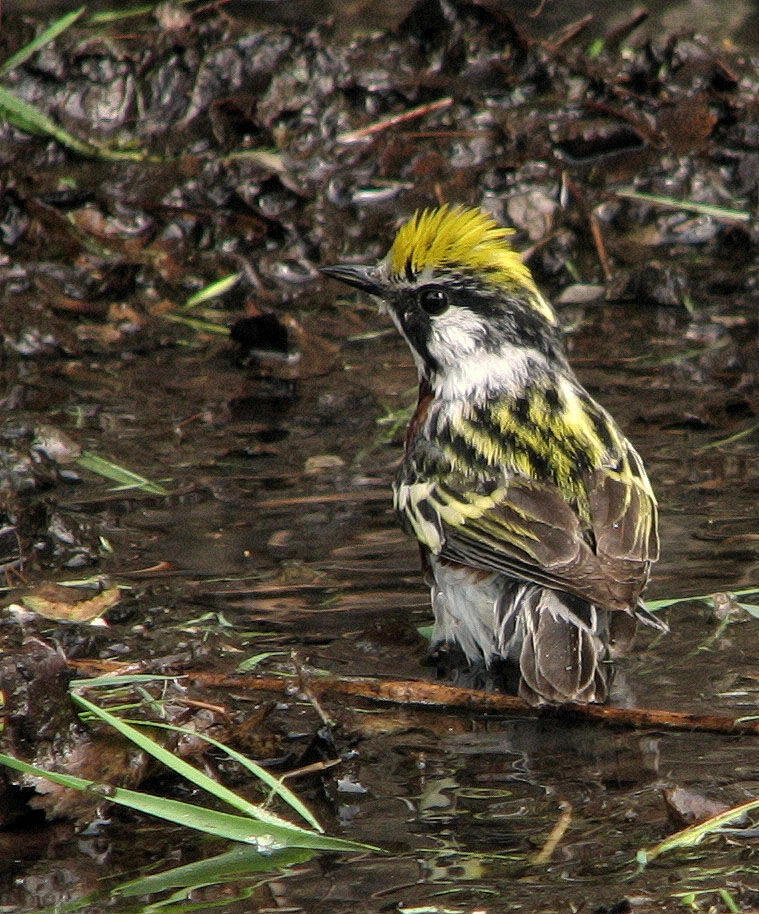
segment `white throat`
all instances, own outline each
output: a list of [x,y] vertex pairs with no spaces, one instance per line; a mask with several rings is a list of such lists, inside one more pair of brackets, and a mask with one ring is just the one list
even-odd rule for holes
[[476,401],[485,399],[494,392],[507,393],[517,396],[522,391],[534,370],[535,362],[544,358],[538,353],[504,344],[497,352],[480,351],[466,354],[454,365],[443,366],[429,378],[434,394],[442,399]]

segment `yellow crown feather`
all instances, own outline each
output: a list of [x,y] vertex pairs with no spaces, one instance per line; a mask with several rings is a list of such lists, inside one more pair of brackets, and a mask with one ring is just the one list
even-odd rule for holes
[[551,323],[556,323],[556,317],[551,307],[538,291],[529,269],[523,262],[518,252],[512,249],[507,239],[515,230],[500,226],[490,215],[476,208],[443,206],[439,208],[418,211],[400,229],[388,255],[388,264],[391,274],[398,280],[414,278],[424,271],[439,268],[464,270],[486,278],[488,282],[510,288],[520,288],[529,293],[530,303]]

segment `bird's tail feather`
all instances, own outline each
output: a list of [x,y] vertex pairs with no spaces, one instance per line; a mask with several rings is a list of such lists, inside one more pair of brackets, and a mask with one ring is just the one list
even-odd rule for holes
[[496,643],[502,656],[518,660],[520,673],[519,696],[532,704],[578,702],[604,702],[607,698],[613,669],[608,660],[608,614],[578,598],[535,585],[516,584],[506,590],[497,611]]

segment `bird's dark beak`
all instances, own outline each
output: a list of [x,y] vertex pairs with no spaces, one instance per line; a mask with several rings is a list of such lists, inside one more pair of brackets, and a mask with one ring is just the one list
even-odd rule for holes
[[377,268],[357,265],[343,264],[337,264],[321,268],[320,272],[327,276],[338,280],[373,295],[381,295],[384,289],[377,278]]

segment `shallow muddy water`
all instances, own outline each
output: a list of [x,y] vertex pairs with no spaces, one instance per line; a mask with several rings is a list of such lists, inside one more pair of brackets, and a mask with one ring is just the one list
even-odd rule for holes
[[[345,676],[432,677],[416,627],[428,623],[427,599],[414,548],[398,531],[390,508],[389,485],[400,445],[383,443],[377,417],[413,399],[413,373],[404,346],[389,334],[370,341],[340,341],[333,328],[350,327],[357,302],[348,297],[329,324],[343,364],[322,377],[297,381],[286,402],[266,416],[260,409],[247,370],[233,366],[226,342],[155,350],[132,362],[90,363],[95,376],[119,376],[118,392],[98,383],[70,386],[58,416],[97,405],[99,432],[79,430],[78,440],[153,479],[167,480],[172,496],[114,495],[93,477],[55,489],[56,506],[64,518],[87,519],[111,544],[98,569],[131,587],[108,628],[36,624],[35,632],[62,644],[70,657],[176,663],[194,670],[232,672],[243,659],[272,650],[256,672],[293,671],[292,651],[302,667]],[[634,855],[671,832],[661,792],[673,786],[689,787],[734,806],[759,791],[759,738],[703,734],[615,731],[591,724],[324,702],[334,719],[341,764],[304,785],[304,794],[329,832],[381,846],[388,854],[353,857],[318,856],[276,875],[255,876],[192,894],[225,911],[279,908],[327,911],[427,907],[437,910],[566,910],[566,903],[608,905],[636,895],[674,906],[674,892],[731,887],[736,898],[758,882],[750,841],[739,836],[637,869]],[[667,318],[667,337],[661,338],[661,314],[604,307],[580,314],[570,341],[574,361],[593,392],[613,410],[645,456],[661,502],[663,553],[648,592],[652,598],[747,588],[756,581],[755,526],[759,460],[744,442],[704,451],[714,432],[671,425],[674,414],[699,414],[716,390],[693,379],[709,373],[713,353],[683,354],[699,321]],[[664,638],[642,631],[630,656],[619,664],[615,703],[740,715],[756,712],[759,628],[745,612],[723,628],[709,604],[693,602],[666,611],[673,631]],[[6,910],[27,909],[105,889],[148,869],[154,872],[224,851],[226,846],[116,813],[113,822],[73,839],[69,826],[47,825],[12,865],[7,855],[1,895]],[[276,753],[297,756],[322,724],[307,699],[277,702],[265,727]],[[190,695],[224,705],[232,716],[251,714],[263,704],[260,696],[191,688]],[[563,809],[571,809],[570,825],[549,863],[531,864]],[[109,900],[110,910],[134,910],[134,899]],[[306,472],[324,455],[341,458],[320,471]],[[360,305],[368,329],[384,326]],[[594,353],[599,336],[614,359]]]

